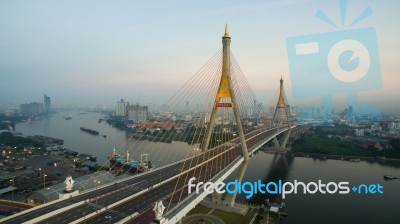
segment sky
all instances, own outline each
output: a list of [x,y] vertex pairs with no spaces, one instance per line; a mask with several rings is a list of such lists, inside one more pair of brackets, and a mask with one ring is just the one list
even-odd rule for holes
[[[42,102],[44,93],[51,97],[53,107],[100,107],[113,108],[119,99],[150,105],[161,105],[220,49],[225,23],[229,24],[230,34],[232,38],[231,49],[259,101],[267,106],[272,105],[278,89],[281,73],[285,81],[286,96],[293,105],[307,105],[319,100],[317,95],[312,99],[293,96],[286,41],[289,37],[368,27],[375,27],[382,80],[382,85],[378,88],[357,93],[360,101],[372,103],[383,109],[396,109],[400,112],[398,96],[400,61],[400,25],[400,0],[348,0],[345,23],[343,27],[334,27],[315,17],[317,10],[322,10],[335,24],[340,24],[339,0],[276,0],[254,1],[130,1],[126,0],[114,1],[92,0],[84,1],[70,0],[42,1],[0,0],[0,108],[19,108],[19,103]],[[368,7],[372,9],[373,14],[351,27],[346,26]],[[346,100],[346,93],[333,95],[334,99]]]

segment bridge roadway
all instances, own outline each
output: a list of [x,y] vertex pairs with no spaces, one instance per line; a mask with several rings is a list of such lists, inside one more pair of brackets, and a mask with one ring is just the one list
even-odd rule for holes
[[[179,174],[181,169],[187,172],[196,172],[194,171],[187,171],[190,167],[190,162],[185,162],[181,162],[170,165],[139,175],[133,177],[108,186],[103,187],[93,191],[81,193],[80,195],[28,211],[23,214],[17,214],[1,223],[33,223],[32,219],[42,216],[44,216],[53,211],[84,201],[87,201],[80,205],[46,218],[36,223],[70,223],[97,211],[99,215],[95,215],[85,220],[86,223],[115,223],[133,214],[139,214],[132,220],[135,223],[148,223],[152,220],[154,215],[151,211],[155,201],[162,199],[168,199],[176,184],[176,179]],[[274,133],[275,129],[257,130],[246,135],[248,147],[250,148],[258,142]],[[198,160],[203,161],[205,158],[203,153],[187,159],[187,161],[193,158],[194,161]],[[126,198],[142,191],[142,193],[135,197],[122,203],[118,204],[118,202]],[[233,147],[229,150],[235,150],[235,158],[241,155],[240,147]],[[203,169],[208,169],[214,158],[203,164]],[[179,188],[185,189],[184,177],[180,179]],[[172,179],[158,187],[150,188],[153,186],[168,179]],[[224,167],[219,167],[213,170],[211,177]],[[107,209],[103,209],[113,204],[117,205]],[[233,161],[234,158],[230,158],[228,162]],[[217,147],[209,151],[220,149]],[[177,197],[172,200],[177,202]],[[182,168],[182,163],[186,166]],[[144,192],[145,188],[149,191]],[[107,217],[111,217],[110,221]]]
[[[140,224],[149,224],[154,218],[154,213],[152,210],[155,202],[162,199],[166,205],[171,199],[171,193],[174,189],[176,183],[176,179],[171,181],[146,193],[121,204],[109,210],[104,211],[104,212],[84,221],[86,223],[107,223],[108,219],[106,217],[110,217],[118,216],[115,211],[124,212],[128,214],[137,214],[137,216],[125,223]],[[275,131],[271,130],[252,138],[248,136],[247,144],[249,149],[265,138],[270,136]],[[181,178],[178,189],[183,189],[182,200],[188,195],[187,190],[187,179]],[[220,166],[210,171],[211,175],[208,172],[206,178],[202,179],[203,182],[207,181],[224,168]],[[232,147],[231,150],[235,150],[235,157],[229,158],[228,164],[241,155],[241,151],[240,147]],[[202,164],[203,169],[212,166],[212,161],[210,161],[203,165]],[[173,199],[175,205],[178,201],[180,192],[178,192]],[[123,218],[121,217],[116,217],[111,220],[116,223]],[[190,171],[188,178],[195,176]],[[252,134],[253,136],[260,133],[258,132]],[[202,166],[197,168],[197,173],[200,168]],[[140,204],[139,209],[138,208],[137,204]]]
[[[127,224],[148,224],[153,220],[155,215],[152,211],[154,204],[157,200],[153,200],[152,204],[148,208],[141,211],[139,213],[135,218],[125,222]],[[246,141],[249,151],[249,152],[253,152],[257,150],[251,148],[255,146],[264,139],[267,139],[272,136],[276,133],[275,129],[271,129],[262,133],[258,132],[254,133],[250,136],[245,136],[248,137]],[[187,179],[185,179],[179,183],[179,188],[184,189],[183,193],[184,197],[180,200],[182,202],[185,197],[189,196],[187,189]],[[229,164],[242,155],[241,148],[237,146],[232,148],[232,150],[235,150],[235,157],[229,159]],[[223,169],[226,168],[221,166],[216,169],[211,171],[212,175],[200,180],[204,182],[208,181]],[[105,223],[103,219],[100,219],[104,216],[99,215],[99,219],[94,221],[91,219],[88,223]],[[164,191],[164,195],[167,195],[168,193],[173,191],[173,187],[168,189],[166,185],[164,189],[159,189],[159,191]],[[159,198],[159,199],[165,200],[164,203],[165,204],[169,202],[172,196],[170,195]],[[126,204],[134,205],[140,201],[133,199]],[[177,204],[177,200],[178,196],[176,194],[172,201],[174,205],[170,206],[172,207]],[[203,168],[209,166],[210,161],[209,163],[203,165]],[[188,175],[188,179],[193,176]],[[115,208],[112,210],[116,210],[120,208]],[[108,212],[107,215],[111,215]],[[294,125],[292,128],[296,126]],[[156,192],[157,190],[153,191]]]

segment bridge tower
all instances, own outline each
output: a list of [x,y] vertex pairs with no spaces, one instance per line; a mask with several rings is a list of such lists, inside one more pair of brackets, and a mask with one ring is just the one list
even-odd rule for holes
[[[249,162],[245,161],[241,164],[240,169],[235,178],[235,180],[238,180],[238,182],[242,182],[243,180],[244,175],[247,169]],[[226,194],[224,201],[225,205],[228,206],[233,207],[235,206],[236,198],[238,191],[237,191],[233,194]]]
[[276,126],[277,125],[281,126],[285,123],[282,123],[286,121],[288,126],[290,127],[291,125],[289,113],[289,110],[283,86],[283,80],[281,75],[280,84],[279,96],[272,121],[272,126]]
[[[223,107],[230,107],[233,109],[236,125],[237,125],[240,142],[244,159],[244,161],[248,161],[249,157],[243,129],[239,110],[234,91],[232,87],[231,72],[230,47],[231,38],[228,31],[228,26],[226,23],[224,36],[222,38],[223,49],[222,68],[222,72],[220,81],[218,89],[213,106],[212,112],[210,118],[210,120],[207,127],[204,144],[203,151],[207,151],[209,146],[218,108]],[[230,103],[224,103],[220,101],[223,99],[230,99]]]
[[273,141],[276,148],[280,148],[284,149],[286,145],[290,135],[291,131],[291,119],[289,113],[289,108],[285,94],[283,84],[283,79],[281,75],[280,83],[279,96],[272,121],[272,126],[275,127],[284,127],[288,126],[289,130],[285,133],[282,143],[279,143],[277,137],[274,137]]

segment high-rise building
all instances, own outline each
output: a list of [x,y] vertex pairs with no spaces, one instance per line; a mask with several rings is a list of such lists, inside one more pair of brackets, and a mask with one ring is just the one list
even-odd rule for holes
[[28,115],[38,114],[43,112],[43,103],[42,103],[32,102],[34,103],[30,103],[22,104],[20,106],[20,112],[23,114],[30,114]]
[[44,113],[50,113],[51,111],[51,98],[45,94],[44,95],[44,101],[43,106],[44,106],[43,110],[44,108]]
[[354,129],[354,132],[356,136],[364,136],[364,129]]
[[124,99],[121,99],[121,100],[117,102],[116,115],[117,116],[121,116],[126,117],[127,115],[127,106],[129,105],[128,102],[124,102]]
[[397,129],[397,123],[393,122],[389,122],[388,124],[388,128],[389,130],[393,130]]
[[350,105],[348,108],[348,116],[353,116],[353,107]]
[[127,116],[129,120],[131,120],[136,123],[141,123],[147,121],[148,121],[148,106],[141,106],[138,104],[130,106],[129,104],[127,107]]

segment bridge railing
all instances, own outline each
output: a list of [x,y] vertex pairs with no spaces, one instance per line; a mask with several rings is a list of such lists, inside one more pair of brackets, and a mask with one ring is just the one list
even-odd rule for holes
[[[164,220],[172,220],[176,216],[183,210],[188,210],[187,207],[193,206],[193,202],[201,197],[201,201],[206,195],[209,195],[205,193],[203,188],[200,188],[199,194],[193,193],[189,195],[185,198],[178,204],[177,204],[171,209],[164,214]],[[243,156],[239,156],[227,166],[219,172],[212,178],[208,181],[214,182],[221,181],[225,179],[228,175],[226,173],[231,172],[233,167],[238,167],[238,165],[244,161]],[[287,131],[289,127],[286,127],[281,129],[277,129],[270,137],[250,147],[248,150],[252,153],[259,149],[263,145],[267,142],[271,140],[276,136],[281,133]],[[275,128],[269,128],[271,129],[266,129],[262,131],[256,130],[254,133],[258,131],[260,132],[249,138],[254,138],[261,134],[266,132]],[[297,125],[292,125],[290,128],[294,128]]]
[[[177,204],[171,209],[164,214],[164,217],[173,217],[179,212],[181,207],[185,207],[198,197],[200,195],[204,193],[204,189],[200,187],[200,190],[198,194],[197,193],[193,193],[189,195],[185,198],[178,204]],[[209,180],[209,181],[214,182],[216,182],[223,177],[226,173],[227,172],[235,166],[237,166],[237,163],[241,163],[243,161],[243,157],[239,156],[227,166],[216,174],[214,177]],[[225,179],[224,177],[222,180]]]

